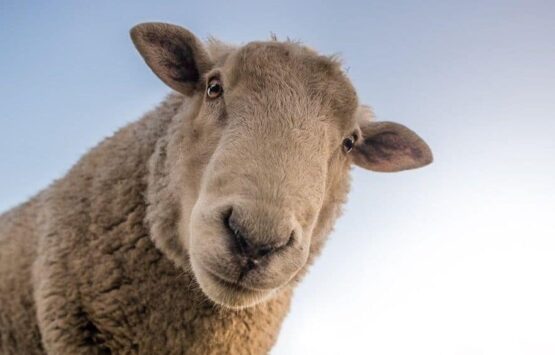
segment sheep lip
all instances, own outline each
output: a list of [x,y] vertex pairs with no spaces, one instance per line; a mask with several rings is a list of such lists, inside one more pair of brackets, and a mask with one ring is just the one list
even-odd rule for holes
[[264,289],[251,287],[247,286],[240,282],[235,281],[231,281],[210,270],[205,267],[205,271],[210,275],[210,277],[227,288],[240,292],[268,292],[274,289]]

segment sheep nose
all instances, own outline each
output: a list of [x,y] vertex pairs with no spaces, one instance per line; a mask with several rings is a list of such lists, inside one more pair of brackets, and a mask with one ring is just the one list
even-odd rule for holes
[[[283,231],[269,235],[267,233],[263,233],[254,225],[250,223],[245,223],[236,209],[230,209],[226,217],[224,222],[231,236],[233,252],[240,258],[243,268],[248,271],[256,267],[262,260],[279,251],[283,250],[292,244],[294,237],[294,233],[293,228],[274,228]],[[266,220],[266,223],[272,224],[272,220]],[[271,231],[272,228],[263,228]],[[245,227],[249,225],[250,229]]]

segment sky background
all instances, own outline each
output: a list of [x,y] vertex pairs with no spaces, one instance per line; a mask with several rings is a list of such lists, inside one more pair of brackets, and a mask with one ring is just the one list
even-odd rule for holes
[[353,188],[345,211],[319,260],[299,287],[273,354],[523,354],[555,354],[555,346],[555,44],[555,1],[252,1],[30,1],[0,0],[0,212],[25,200],[64,174],[79,157],[103,138],[151,108],[169,92],[141,60],[128,37],[129,28],[142,21],[167,21],[185,26],[202,38],[212,35],[237,44],[270,37],[270,33],[298,39],[326,54],[339,53],[362,101],[373,106],[379,119],[402,122],[425,138],[434,151],[435,163],[421,170],[384,175],[353,168]]

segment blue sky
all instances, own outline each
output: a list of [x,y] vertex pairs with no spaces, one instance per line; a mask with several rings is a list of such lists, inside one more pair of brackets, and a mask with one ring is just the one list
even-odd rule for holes
[[169,90],[147,68],[129,41],[128,28],[142,21],[167,21],[185,26],[202,38],[212,35],[235,44],[268,37],[271,33],[300,40],[324,53],[340,53],[361,100],[373,106],[379,119],[398,121],[412,128],[429,142],[437,159],[432,166],[420,170],[395,174],[379,174],[353,169],[353,193],[325,251],[299,289],[274,354],[369,354],[551,354],[555,352],[555,287],[552,282],[555,265],[555,223],[552,214],[555,203],[555,40],[554,1],[282,1],[278,2],[214,1],[192,2],[182,1],[0,1],[0,210],[5,210],[28,198],[64,173],[79,157],[100,140],[154,106]]

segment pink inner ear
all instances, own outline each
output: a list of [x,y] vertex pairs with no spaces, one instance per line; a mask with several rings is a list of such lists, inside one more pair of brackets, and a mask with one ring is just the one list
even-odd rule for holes
[[395,160],[409,157],[415,160],[419,160],[422,156],[422,152],[416,147],[410,146],[407,141],[397,134],[393,132],[384,132],[375,136],[366,138],[361,148],[364,152],[364,154],[369,161],[376,162]]
[[[424,140],[411,130],[403,125],[398,123],[386,121],[377,122],[373,121],[364,121],[359,119],[358,124],[364,140],[355,146],[355,150],[352,153],[353,163],[363,168],[375,171],[392,172],[418,168],[430,164],[433,160],[433,156],[429,147]],[[359,107],[358,113],[359,118],[364,111],[364,107]]]
[[157,74],[164,75],[173,80],[180,82],[197,82],[200,76],[194,60],[194,53],[192,47],[185,41],[177,37],[165,37],[161,34],[157,32],[149,32],[144,35],[145,41],[151,45],[150,51],[158,52],[151,54],[151,60],[156,61],[152,63],[155,67]]
[[391,172],[416,168],[427,164],[431,162],[431,153],[427,156],[426,152],[427,146],[422,140],[415,135],[414,137],[393,131],[385,130],[384,131],[365,138],[362,144],[357,145],[354,157],[354,162],[360,166],[374,171]]

